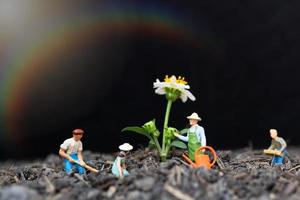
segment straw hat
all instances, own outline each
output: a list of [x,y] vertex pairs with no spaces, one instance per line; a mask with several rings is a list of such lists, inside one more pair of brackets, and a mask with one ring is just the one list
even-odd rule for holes
[[122,151],[129,151],[133,149],[133,146],[128,143],[125,143],[121,145],[120,144],[119,149]]
[[187,119],[192,119],[196,120],[201,121],[201,119],[198,115],[198,114],[194,112],[194,113],[191,114],[193,115],[188,116]]

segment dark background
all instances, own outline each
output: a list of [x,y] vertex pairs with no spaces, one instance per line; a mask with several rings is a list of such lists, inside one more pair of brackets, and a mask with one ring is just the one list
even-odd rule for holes
[[[158,127],[161,131],[166,104],[164,96],[154,94],[153,83],[158,77],[162,81],[165,75],[180,75],[186,78],[197,100],[183,103],[179,100],[173,105],[170,117],[169,125],[181,129],[189,123],[185,117],[196,111],[202,118],[201,124],[205,129],[208,144],[216,149],[231,149],[245,147],[250,143],[256,148],[267,147],[270,142],[268,130],[272,128],[278,129],[279,135],[286,139],[290,145],[298,145],[300,125],[298,121],[300,116],[299,51],[300,40],[299,36],[299,1],[263,1],[259,0],[242,2],[233,0],[225,1],[194,1],[186,2],[180,1],[113,1],[109,3],[102,1],[72,4],[53,1],[50,7],[38,5],[33,1],[26,4],[40,10],[39,15],[43,15],[44,8],[48,16],[36,21],[45,25],[51,19],[64,20],[66,13],[72,14],[68,16],[81,16],[81,10],[104,12],[112,8],[117,12],[129,7],[135,13],[134,17],[143,25],[143,12],[161,13],[183,25],[188,35],[172,37],[168,34],[150,33],[135,26],[135,30],[115,31],[118,27],[112,27],[108,37],[99,37],[97,30],[92,29],[88,35],[69,46],[62,56],[54,54],[42,63],[53,69],[43,73],[37,72],[30,80],[30,88],[21,94],[23,104],[22,113],[18,115],[15,131],[18,139],[7,141],[2,138],[2,159],[13,158],[44,157],[50,153],[57,153],[60,144],[66,139],[72,136],[71,131],[75,128],[82,128],[86,132],[83,139],[84,149],[102,152],[116,152],[120,143],[129,142],[136,147],[146,145],[147,139],[133,133],[120,133],[123,127],[142,124],[156,117]],[[21,35],[8,33],[0,48],[4,60],[11,41],[18,39]],[[17,119],[2,111],[2,122],[8,117],[13,125]],[[28,30],[25,25],[17,30]],[[1,134],[10,134],[8,129]]]

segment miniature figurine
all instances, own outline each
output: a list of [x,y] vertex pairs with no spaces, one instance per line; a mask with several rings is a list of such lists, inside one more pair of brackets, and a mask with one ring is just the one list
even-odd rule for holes
[[74,173],[76,171],[72,171],[74,166],[79,173],[80,174],[84,174],[85,170],[83,166],[87,164],[83,161],[82,154],[83,147],[82,146],[82,142],[80,141],[83,136],[84,131],[81,129],[76,129],[71,133],[73,133],[73,137],[66,140],[60,146],[59,155],[64,158],[64,167],[66,172],[70,175]]
[[283,164],[284,158],[286,154],[286,147],[287,147],[286,143],[284,139],[280,137],[278,137],[278,133],[276,129],[270,129],[270,137],[272,138],[272,142],[270,147],[266,150],[264,150],[264,153],[269,154],[270,154],[274,155],[272,160],[271,165],[274,166]]
[[119,146],[120,151],[121,150],[119,154],[115,160],[112,167],[112,173],[116,176],[122,178],[129,175],[129,173],[126,169],[125,162],[126,155],[129,151],[133,149],[133,146],[128,143],[125,143]]
[[194,113],[191,115],[186,118],[189,119],[189,122],[191,126],[188,131],[187,136],[183,136],[177,133],[174,133],[174,137],[175,136],[181,140],[187,142],[188,142],[188,153],[189,157],[192,161],[196,160],[194,158],[194,154],[196,149],[202,146],[206,146],[206,138],[204,130],[204,128],[198,125],[198,122],[202,120],[201,119],[198,115],[198,114],[194,112]]

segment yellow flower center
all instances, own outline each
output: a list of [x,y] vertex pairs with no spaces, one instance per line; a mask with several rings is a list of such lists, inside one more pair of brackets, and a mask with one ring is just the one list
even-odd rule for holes
[[[181,84],[187,85],[186,84],[189,82],[185,81],[185,77],[183,77],[179,76],[177,79],[175,75],[176,81],[176,83]],[[167,82],[171,82],[171,77],[170,77],[167,75],[166,74],[164,81]]]

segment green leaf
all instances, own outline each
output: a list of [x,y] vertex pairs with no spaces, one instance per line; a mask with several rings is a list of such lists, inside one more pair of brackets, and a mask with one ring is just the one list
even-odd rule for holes
[[155,124],[155,120],[156,119],[152,120],[144,124],[142,127],[144,130],[145,131],[148,133],[150,134],[148,135],[152,135],[156,137],[157,137],[161,134],[160,133],[157,129]]
[[188,133],[188,130],[190,129],[186,128],[181,130],[180,131],[181,136],[183,134]]
[[149,145],[155,145],[155,142],[152,140],[150,140],[149,143]]
[[128,131],[129,131],[141,134],[145,136],[149,139],[152,140],[152,139],[148,132],[147,131],[146,132],[144,128],[136,126],[132,126],[130,127],[126,127],[121,130],[121,132]]
[[150,140],[148,146],[151,147],[156,147],[155,142],[152,140]]
[[177,140],[175,140],[171,143],[171,147],[172,146],[183,149],[187,149],[187,148],[186,144],[181,141]]

